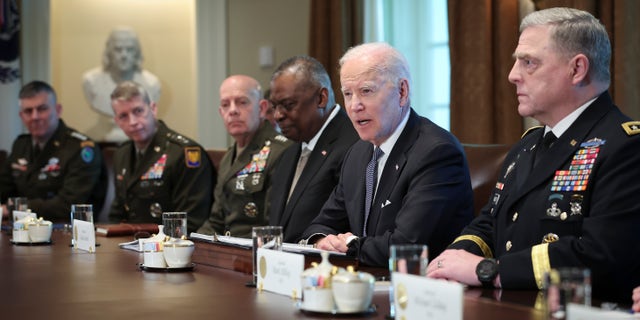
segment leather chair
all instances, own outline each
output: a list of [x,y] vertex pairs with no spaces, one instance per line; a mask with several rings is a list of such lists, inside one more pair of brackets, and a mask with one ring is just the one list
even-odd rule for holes
[[4,162],[8,156],[8,154],[6,150],[0,150],[0,168],[4,163]]
[[107,170],[108,180],[108,185],[106,193],[102,210],[95,216],[96,223],[104,223],[108,222],[108,215],[113,201],[115,196],[115,189],[114,158],[114,154],[117,148],[115,144],[99,143],[102,152],[105,165]]
[[219,172],[219,166],[222,159],[222,158],[227,151],[226,149],[207,149],[206,151],[217,173]]
[[477,216],[482,208],[488,201],[488,199],[495,186],[500,169],[507,154],[511,147],[510,145],[500,144],[463,144],[464,151],[466,155],[469,167],[474,198],[474,213]]

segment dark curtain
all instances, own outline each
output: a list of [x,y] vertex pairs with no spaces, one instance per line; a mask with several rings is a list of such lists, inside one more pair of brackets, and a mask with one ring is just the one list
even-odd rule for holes
[[[511,0],[454,0],[448,2],[449,15],[451,62],[451,130],[463,143],[511,143],[517,141],[523,131],[522,121],[517,112],[517,100],[515,96],[515,87],[507,81],[507,77],[513,62],[511,55],[517,44],[519,21],[517,1]],[[552,7],[563,6],[576,8],[590,12],[601,20],[609,32],[613,51],[611,68],[612,78],[610,90],[615,102],[626,114],[635,119],[640,118],[640,65],[636,62],[640,46],[640,36],[637,31],[637,20],[640,15],[640,1],[634,0],[535,0],[534,2],[536,10]]]
[[519,17],[517,1],[511,0],[454,0],[448,2],[449,38],[451,65],[451,102],[450,107],[451,131],[463,143],[491,144],[496,143],[512,143],[518,140],[523,130],[522,120],[517,111],[517,101],[515,88],[508,80],[508,75],[513,63],[512,54],[517,44]]
[[361,0],[311,0],[311,10],[309,46],[309,55],[320,61],[325,67],[331,79],[337,103],[343,104],[343,100],[340,88],[340,83],[338,65],[338,60],[347,49],[362,42],[362,12],[363,8]]

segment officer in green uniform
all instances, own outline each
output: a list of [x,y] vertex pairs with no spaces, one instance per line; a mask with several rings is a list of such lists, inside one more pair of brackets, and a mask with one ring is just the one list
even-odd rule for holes
[[228,234],[239,237],[250,237],[252,227],[269,224],[269,193],[275,167],[282,153],[291,143],[287,138],[279,134],[268,121],[263,120],[268,106],[267,100],[261,99],[261,87],[255,79],[242,75],[235,75],[224,80],[220,88],[221,101],[219,111],[227,130],[235,141],[221,160],[215,192],[215,201],[209,218],[197,232],[207,234]]
[[[71,203],[90,203],[94,205],[94,212],[99,212],[104,200],[106,191],[107,175],[101,152],[89,138],[66,125],[60,118],[62,107],[57,101],[55,90],[47,83],[40,81],[32,81],[21,88],[19,95],[21,120],[30,133],[20,135],[13,144],[11,153],[0,169],[0,195],[4,204],[9,196],[28,197],[28,208],[39,216],[49,220],[69,222]],[[8,211],[2,210],[7,215]]]
[[127,81],[118,85],[111,96],[115,121],[130,139],[119,147],[114,156],[115,190],[115,197],[109,216],[111,222],[155,223],[162,224],[162,212],[187,212],[187,232],[195,231],[208,216],[212,203],[215,178],[215,171],[204,149],[194,141],[168,128],[163,122],[156,119],[156,103],[150,100],[147,92],[141,85]]

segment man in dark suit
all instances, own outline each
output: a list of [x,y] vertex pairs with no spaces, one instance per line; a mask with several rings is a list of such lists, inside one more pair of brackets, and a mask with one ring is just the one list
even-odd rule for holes
[[304,233],[308,243],[314,243],[317,248],[346,253],[357,258],[364,265],[387,266],[390,244],[414,243],[427,244],[431,255],[439,254],[472,218],[473,201],[468,168],[462,147],[454,136],[425,118],[419,116],[410,108],[410,76],[406,60],[400,52],[385,43],[370,43],[351,48],[340,60],[340,79],[347,112],[361,140],[355,143],[345,156],[339,182],[318,216]]
[[551,268],[574,267],[591,269],[593,295],[608,299],[622,300],[628,304],[632,287],[640,283],[640,246],[640,204],[637,200],[640,190],[640,152],[640,122],[629,120],[613,103],[607,90],[610,82],[609,66],[611,50],[607,32],[602,24],[588,12],[565,8],[553,8],[532,13],[522,21],[520,39],[514,54],[516,60],[508,79],[517,86],[520,115],[532,117],[546,125],[525,134],[506,157],[502,171],[489,202],[480,215],[445,252],[429,264],[427,276],[454,280],[471,285],[485,285],[506,288],[543,288],[544,276]]
[[336,104],[329,76],[320,62],[309,56],[295,56],[283,62],[276,70],[271,79],[270,98],[274,111],[274,116],[284,135],[297,143],[287,149],[282,155],[274,177],[271,196],[271,210],[269,218],[270,225],[282,225],[285,242],[296,242],[301,239],[302,233],[316,216],[338,181],[344,155],[350,146],[359,139],[344,110]]

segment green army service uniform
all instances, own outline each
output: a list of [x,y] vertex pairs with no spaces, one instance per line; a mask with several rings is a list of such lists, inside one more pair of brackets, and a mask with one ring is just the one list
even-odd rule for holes
[[37,155],[31,134],[22,134],[13,143],[11,153],[0,170],[0,194],[4,204],[8,197],[18,196],[27,197],[29,209],[40,217],[53,221],[68,222],[70,218],[70,209],[72,204],[79,203],[89,203],[94,205],[94,213],[98,213],[103,204],[107,186],[107,173],[100,150],[91,139],[68,126],[60,119],[58,126],[53,135]]
[[287,138],[275,131],[271,125],[265,121],[241,154],[236,157],[236,145],[232,146],[222,158],[215,190],[215,201],[209,218],[197,232],[207,234],[228,234],[239,237],[251,237],[251,230],[253,226],[268,225],[269,204],[268,200],[275,167],[282,153],[292,143]]
[[109,215],[110,222],[147,223],[155,223],[162,224],[162,212],[187,212],[188,232],[195,231],[208,218],[213,199],[213,188],[215,180],[215,170],[205,150],[194,141],[168,128],[162,121],[158,121],[158,129],[151,142],[140,159],[136,160],[136,150],[133,141],[124,142],[116,151],[114,156],[115,196]]

